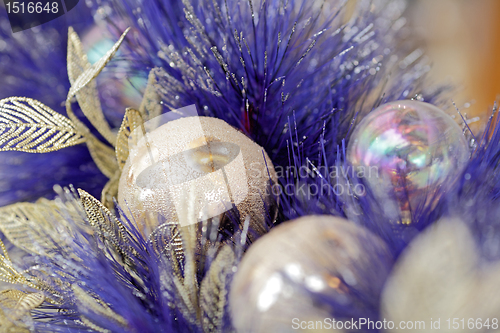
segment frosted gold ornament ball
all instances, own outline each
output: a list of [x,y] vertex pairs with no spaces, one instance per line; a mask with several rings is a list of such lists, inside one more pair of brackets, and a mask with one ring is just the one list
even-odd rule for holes
[[222,120],[208,117],[187,117],[168,122],[147,133],[137,140],[137,144],[131,147],[128,159],[123,169],[119,183],[118,202],[127,215],[137,222],[140,230],[146,227],[151,232],[157,225],[144,225],[145,221],[157,221],[146,216],[160,214],[168,221],[178,221],[181,227],[215,217],[220,217],[223,223],[224,213],[236,207],[240,216],[240,226],[250,215],[250,229],[260,234],[265,232],[266,207],[271,215],[277,210],[271,190],[271,182],[276,183],[277,179],[273,164],[264,149],[240,132]]

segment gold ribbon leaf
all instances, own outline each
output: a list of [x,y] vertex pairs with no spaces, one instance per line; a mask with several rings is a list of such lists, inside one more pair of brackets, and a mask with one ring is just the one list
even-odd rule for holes
[[79,37],[72,27],[68,27],[68,39],[67,62],[67,67],[68,77],[71,84],[86,70],[91,66],[83,49],[83,47]]
[[0,292],[0,331],[12,333],[15,332],[29,332],[29,331],[25,323],[31,319],[30,311],[38,307],[44,302],[45,298],[42,292],[32,293],[25,293],[18,290],[11,289],[9,290],[4,290]]
[[28,312],[38,307],[44,302],[45,298],[42,292],[30,293],[26,293],[22,291],[14,289],[4,290],[0,292],[0,305],[7,309],[15,310],[14,315],[19,318]]
[[138,127],[143,125],[143,118],[140,112],[132,108],[127,108],[121,126],[119,130],[116,144],[115,149],[117,159],[120,170],[122,170],[128,158],[129,154],[129,139],[132,132]]
[[4,308],[5,309],[14,309],[16,305],[22,298],[22,297],[26,295],[24,292],[16,289],[9,289],[7,290],[2,290],[0,293],[0,307]]
[[66,101],[67,105],[71,103],[71,98],[74,96],[85,87],[93,80],[97,77],[104,68],[115,54],[123,41],[130,28],[127,28],[124,32],[119,39],[108,52],[95,63],[81,73],[78,77],[73,83],[68,93],[68,97]]
[[94,161],[101,172],[108,178],[112,178],[115,173],[119,169],[114,150],[113,149],[97,139],[96,137],[89,133],[87,136],[87,140],[86,143],[91,156]]
[[128,232],[121,222],[117,219],[115,215],[108,210],[101,202],[85,191],[81,189],[77,189],[84,209],[86,213],[90,224],[105,244],[121,257],[125,264],[133,261],[130,253],[133,252],[128,244],[129,244]]
[[31,153],[44,153],[53,151],[85,142],[85,138],[76,128],[72,121],[51,109],[47,106],[38,101],[29,98],[21,97],[12,97],[0,100],[0,151],[21,151]]
[[[67,96],[66,103],[66,109],[69,117],[77,126],[86,138],[86,142],[92,157],[98,167],[108,178],[112,178],[118,168],[118,166],[113,149],[97,139],[89,130],[73,113],[71,105],[72,98],[80,92],[85,95],[84,89],[95,79],[115,54],[123,41],[130,28],[128,28],[114,45],[102,58],[92,65],[84,70],[75,80],[74,77],[77,72],[79,67],[83,68],[87,66],[81,59],[79,63],[75,59],[82,55],[81,47],[75,41],[75,36],[69,38],[72,51],[67,52],[74,54],[68,59],[74,63],[70,67],[71,75],[74,80]],[[112,139],[110,142],[115,145],[114,135]],[[99,123],[95,127],[99,130]],[[93,121],[97,121],[95,117]]]
[[[109,143],[114,144],[116,140],[116,135],[114,134],[105,118],[102,110],[95,80],[91,80],[82,86],[79,90],[75,92],[76,98],[81,109],[90,122]],[[68,33],[67,67],[68,75],[71,84],[74,85],[78,79],[85,71],[90,69],[91,65],[88,60],[83,50],[82,44],[77,33],[70,26]]]
[[[197,263],[196,258],[197,228],[194,223],[181,228],[179,228],[180,238],[183,242],[182,251],[184,258],[184,275],[176,274],[175,269],[174,272],[172,281],[175,287],[175,290],[178,296],[182,301],[176,303],[177,308],[182,312],[187,320],[193,323],[199,322],[201,314],[199,310],[199,300],[198,296],[199,292],[199,285],[197,277]],[[193,207],[189,203],[186,216],[192,216]],[[188,196],[188,202],[191,202],[192,197]]]
[[5,314],[1,308],[0,309],[0,332],[9,333],[30,333],[30,330],[23,324],[20,325],[9,320],[9,317]]
[[158,257],[163,255],[167,257],[171,266],[173,273],[177,275],[182,281],[182,274],[184,258],[184,245],[180,230],[179,223],[176,221],[169,221],[160,225],[153,231],[149,237],[149,241]]
[[227,281],[232,271],[233,266],[235,262],[235,256],[233,250],[227,245],[225,245],[216,257],[201,284],[200,291],[200,305],[202,312],[202,318],[204,332],[222,332],[222,325],[224,310],[227,300],[227,296],[228,290],[226,289]]
[[13,266],[7,250],[3,242],[0,239],[0,249],[2,250],[3,254],[4,255],[0,255],[0,281],[11,283],[15,282],[17,277],[20,275],[17,271]]
[[65,224],[68,217],[62,214],[70,214],[69,218],[75,220],[79,218],[78,212],[72,206],[66,206],[62,207],[54,201],[45,199],[41,199],[34,203],[28,203],[24,202],[14,204],[0,208],[0,230],[11,243],[17,247],[27,252],[35,254],[47,254],[52,249],[64,246],[63,240],[58,237],[60,233],[56,232],[56,227],[53,221],[57,221],[61,226]]
[[105,246],[108,251],[103,251],[108,258],[113,258],[117,263],[121,264],[128,273],[133,277],[135,281],[143,286],[145,285],[142,277],[137,274],[135,265],[139,255],[136,250],[132,247],[130,240],[135,238],[124,226],[119,219],[97,199],[83,190],[78,189],[80,200],[87,216],[88,222]]
[[113,198],[117,197],[120,177],[121,175],[121,170],[117,170],[115,173],[109,180],[105,185],[101,193],[101,202],[107,209],[112,210],[114,209],[114,203]]
[[3,242],[0,239],[0,248],[4,254],[2,256],[0,253],[0,281],[12,284],[18,284],[27,286],[32,288],[41,290],[41,287],[38,285],[29,281],[26,277],[17,271],[12,262],[9,256],[6,248]]
[[[14,266],[10,258],[7,250],[3,242],[0,239],[0,248],[4,254],[0,254],[0,281],[12,284],[14,284],[36,289],[42,292],[48,293],[49,297],[44,300],[54,304],[58,303],[63,297],[48,284],[37,277],[29,274],[29,271],[19,272],[17,270]],[[35,303],[35,299],[29,298],[25,302],[19,305],[19,309],[22,309],[29,305]],[[0,320],[3,314],[0,307]],[[39,296],[43,296],[45,294],[40,293]],[[44,301],[41,299],[40,304]],[[0,323],[2,323],[1,319]]]
[[[114,311],[105,303],[101,300],[91,295],[86,292],[76,284],[72,285],[72,289],[78,303],[78,308],[83,308],[84,312],[90,312],[98,315],[98,316],[106,318],[114,321],[120,325],[125,329],[128,325],[126,319],[121,316]],[[102,328],[95,324],[85,317],[82,318],[83,323],[91,328],[100,332],[111,332]]]
[[159,68],[153,68],[149,73],[147,85],[145,90],[141,104],[139,108],[139,111],[145,121],[151,120],[159,116],[162,112],[161,99],[157,91],[157,87],[158,83],[156,77],[160,73]]

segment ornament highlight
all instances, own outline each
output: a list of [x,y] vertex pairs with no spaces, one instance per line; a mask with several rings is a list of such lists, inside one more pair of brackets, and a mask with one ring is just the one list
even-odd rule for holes
[[455,181],[469,159],[468,146],[460,128],[451,117],[435,106],[423,102],[403,100],[385,104],[372,111],[356,127],[348,144],[347,157],[353,168],[370,172],[363,172],[364,178],[380,203],[388,217],[406,224],[411,223],[415,211],[435,202],[437,190],[446,191],[446,187]]
[[[449,332],[457,329],[456,320],[460,321],[459,331],[490,332],[499,332],[500,292],[498,285],[500,274],[500,265],[498,261],[489,262],[482,259],[477,247],[476,240],[466,223],[457,218],[447,218],[436,222],[413,240],[398,259],[383,291],[381,307],[383,317],[396,322],[425,322],[425,327],[419,327],[418,332],[429,332],[434,329]],[[466,318],[463,326],[461,318]]]
[[245,254],[232,283],[229,299],[234,326],[238,332],[284,332],[300,330],[300,322],[298,328],[292,330],[293,320],[306,321],[322,321],[326,318],[349,321],[353,318],[373,318],[377,308],[382,287],[391,267],[393,259],[384,242],[369,231],[341,218],[330,216],[306,216],[287,222],[273,229],[254,243]]
[[[129,211],[137,223],[158,220],[147,218],[147,214],[160,214],[169,222],[177,221],[182,226],[206,220],[213,217],[221,217],[235,206],[239,212],[241,226],[249,214],[251,230],[261,234],[266,231],[264,224],[267,211],[271,214],[276,210],[271,196],[270,185],[277,180],[272,162],[262,148],[243,134],[220,119],[205,117],[184,117],[166,123],[148,132],[140,138],[135,138],[137,144],[133,145],[119,181],[118,202],[125,212]],[[146,226],[152,231],[156,225]],[[224,218],[219,227],[224,228]]]

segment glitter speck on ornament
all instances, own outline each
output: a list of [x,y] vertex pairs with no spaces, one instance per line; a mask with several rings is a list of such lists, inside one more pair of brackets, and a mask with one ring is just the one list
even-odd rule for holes
[[383,203],[384,213],[393,220],[408,224],[423,207],[437,203],[437,192],[445,192],[457,179],[469,159],[470,154],[468,146],[460,128],[451,117],[435,106],[420,101],[402,100],[385,104],[372,111],[356,126],[348,144],[347,159],[354,166],[369,169],[375,167],[378,172],[364,179],[379,201]]

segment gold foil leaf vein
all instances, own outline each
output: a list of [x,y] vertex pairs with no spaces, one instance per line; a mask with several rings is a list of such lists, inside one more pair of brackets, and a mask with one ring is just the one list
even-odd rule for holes
[[228,280],[235,262],[235,256],[233,251],[230,246],[225,245],[212,263],[208,272],[204,279],[202,281],[200,289],[200,305],[202,312],[202,319],[204,330],[204,332],[222,332],[223,317],[224,311],[227,301],[227,295],[228,291],[226,287]]
[[116,144],[115,149],[117,159],[120,170],[122,170],[128,158],[129,154],[129,138],[132,132],[138,127],[143,125],[143,118],[138,110],[131,108],[127,108],[121,126],[119,130]]
[[[107,305],[102,301],[94,297],[83,290],[83,289],[76,285],[73,285],[72,288],[74,294],[79,304],[79,307],[84,307],[87,311],[92,312],[100,316],[113,320],[125,328],[127,325],[127,321],[121,316],[114,311]],[[85,325],[102,332],[107,332],[109,331],[101,328],[97,325],[93,323],[87,318],[83,317],[82,320]]]
[[21,97],[12,97],[0,100],[0,151],[19,151],[31,153],[44,153],[58,150],[67,147],[83,143],[85,139],[82,134],[78,132],[73,122],[69,119],[54,111],[47,106],[38,101],[29,98]]
[[3,255],[0,254],[0,281],[12,284],[20,284],[31,287],[31,288],[40,289],[36,284],[32,283],[25,278],[22,274],[17,271],[12,262],[5,247],[4,243],[0,239],[0,248],[3,252]]
[[[64,242],[61,238],[61,232],[56,232],[56,223],[60,226],[66,226],[66,218],[78,219],[78,213],[69,206],[60,207],[54,200],[41,199],[34,203],[18,203],[0,208],[0,230],[11,243],[17,247],[27,252],[34,254],[43,254],[48,255],[51,249],[63,246]],[[64,214],[70,214],[64,217],[60,209],[64,209]]]
[[145,121],[153,120],[155,118],[161,115],[162,111],[161,99],[157,91],[157,87],[158,83],[156,77],[157,73],[159,69],[154,67],[149,73],[147,85],[144,94],[141,104],[139,108],[139,111]]
[[7,290],[0,291],[0,332],[29,332],[26,324],[31,318],[30,311],[38,307],[44,302],[45,298],[42,292],[30,293],[26,293],[18,290],[11,289]]
[[134,254],[129,245],[128,232],[121,222],[98,200],[84,190],[78,189],[82,204],[90,223],[105,244],[116,252],[126,264],[134,260],[130,257]]

